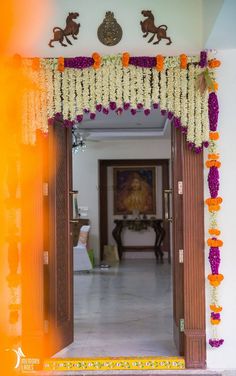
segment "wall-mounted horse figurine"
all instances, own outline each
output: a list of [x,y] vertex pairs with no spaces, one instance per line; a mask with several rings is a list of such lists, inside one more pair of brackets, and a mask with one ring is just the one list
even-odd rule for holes
[[171,38],[167,36],[167,31],[168,27],[165,25],[155,26],[154,17],[151,10],[144,10],[140,13],[147,18],[143,21],[140,21],[141,28],[143,33],[143,37],[147,37],[149,33],[153,34],[149,40],[148,39],[148,43],[152,42],[156,35],[157,41],[153,43],[154,45],[159,43],[162,39],[164,39],[168,40],[167,46],[168,44],[169,46],[172,42]]
[[54,35],[53,39],[50,40],[49,45],[51,47],[55,47],[51,44],[54,42],[59,42],[62,46],[67,47],[67,44],[63,43],[64,39],[65,39],[68,44],[72,45],[71,41],[69,40],[68,36],[71,36],[76,40],[79,33],[80,23],[76,23],[74,20],[79,16],[79,13],[75,12],[70,12],[67,17],[66,20],[66,27],[63,29],[59,27],[54,27],[53,30]]

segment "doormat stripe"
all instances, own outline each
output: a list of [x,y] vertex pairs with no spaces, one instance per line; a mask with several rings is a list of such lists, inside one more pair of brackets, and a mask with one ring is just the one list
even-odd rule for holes
[[184,358],[180,357],[108,357],[106,358],[57,358],[47,359],[44,361],[43,370],[46,371],[82,371],[125,370],[181,370],[185,369],[185,363]]

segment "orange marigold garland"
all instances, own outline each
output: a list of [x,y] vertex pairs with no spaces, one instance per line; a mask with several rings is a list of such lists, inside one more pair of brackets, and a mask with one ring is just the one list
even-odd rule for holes
[[156,67],[157,71],[161,72],[164,68],[164,57],[161,55],[157,55],[156,58]]
[[64,64],[64,57],[59,57],[58,60],[58,71],[60,72],[64,72],[65,67]]
[[123,67],[127,67],[126,68],[129,66],[129,62],[130,56],[128,52],[124,52],[122,55],[122,63]]
[[182,69],[186,69],[187,67],[187,62],[188,60],[187,55],[183,54],[181,54],[180,57],[180,68]]
[[97,53],[96,52],[92,54],[92,57],[94,61],[93,68],[95,69],[99,69],[101,65],[101,60],[102,62],[101,56]]
[[40,58],[36,57],[35,56],[32,60],[32,69],[35,71],[39,71],[40,67]]
[[[206,162],[206,166],[209,170],[208,177],[208,184],[210,195],[205,201],[210,214],[210,225],[208,231],[211,237],[207,240],[207,244],[210,248],[209,251],[209,259],[211,270],[211,274],[208,275],[208,279],[212,290],[210,306],[211,313],[210,316],[210,320],[213,330],[213,336],[209,340],[210,346],[217,348],[223,344],[224,340],[218,337],[217,328],[221,321],[221,314],[222,308],[218,303],[218,288],[225,277],[219,272],[220,262],[220,249],[223,245],[223,241],[217,237],[221,234],[217,224],[217,212],[220,210],[223,199],[218,195],[219,191],[219,170],[221,163],[219,160],[220,156],[217,152],[217,141],[219,138],[219,133],[217,132],[218,122],[218,113],[219,109],[217,96],[215,91],[209,94],[208,107],[208,111],[210,130],[209,137],[210,141],[208,159]],[[213,68],[218,67],[221,63],[215,59],[208,62],[209,68]],[[215,82],[215,89],[219,86]]]

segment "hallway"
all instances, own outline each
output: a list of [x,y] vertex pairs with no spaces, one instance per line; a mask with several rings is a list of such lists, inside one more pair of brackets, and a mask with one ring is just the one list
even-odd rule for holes
[[110,268],[105,270],[95,269],[89,273],[74,274],[74,307],[75,325],[74,342],[55,356],[59,357],[134,356],[174,356],[178,354],[173,342],[172,333],[172,304],[171,281],[171,268],[166,259],[164,264],[156,264],[155,260],[133,259],[135,260],[124,260],[120,266]]

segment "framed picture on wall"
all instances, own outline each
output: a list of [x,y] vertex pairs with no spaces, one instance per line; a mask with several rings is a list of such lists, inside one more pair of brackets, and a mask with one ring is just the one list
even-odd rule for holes
[[146,167],[139,166],[141,167],[114,168],[113,171],[114,200],[114,215],[122,215],[131,214],[135,212],[142,214],[156,214],[156,174],[155,167]]

